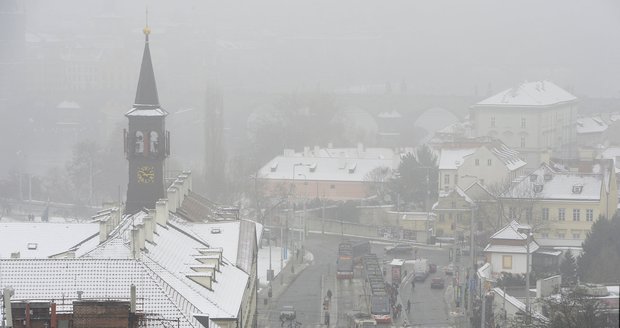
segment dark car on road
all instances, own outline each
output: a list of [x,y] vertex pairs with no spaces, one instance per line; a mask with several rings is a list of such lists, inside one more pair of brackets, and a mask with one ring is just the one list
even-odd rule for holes
[[444,278],[440,277],[434,277],[431,282],[431,288],[434,289],[443,289],[444,287]]

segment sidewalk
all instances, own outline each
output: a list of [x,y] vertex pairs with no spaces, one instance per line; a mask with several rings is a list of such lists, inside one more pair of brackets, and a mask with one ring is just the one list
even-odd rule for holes
[[[270,313],[280,311],[276,307],[276,302],[286,290],[295,280],[302,271],[312,263],[314,259],[313,254],[309,252],[305,252],[304,256],[297,260],[290,258],[290,261],[285,261],[285,265],[282,271],[276,271],[276,267],[272,262],[272,267],[275,277],[270,283],[271,284],[263,285],[262,279],[257,294],[258,327],[271,327],[269,320]],[[269,285],[271,288],[271,297],[269,297]],[[279,269],[279,256],[277,269]]]

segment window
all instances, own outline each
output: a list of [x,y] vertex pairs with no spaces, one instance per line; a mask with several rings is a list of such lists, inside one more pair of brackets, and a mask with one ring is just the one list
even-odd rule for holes
[[573,209],[573,221],[580,221],[580,209]]
[[547,233],[542,233],[542,237],[544,238],[548,238],[549,236],[549,234]]
[[542,211],[542,220],[549,220],[549,208],[543,208]]
[[565,209],[563,208],[559,208],[558,211],[558,220],[561,221],[565,221]]
[[149,151],[152,153],[157,153],[158,151],[158,133],[154,131],[151,131],[150,134],[150,138],[149,143],[150,141],[150,146]]
[[458,213],[457,216],[457,221],[462,222],[463,218],[463,214],[462,213]]
[[330,187],[330,189],[335,189],[336,188],[335,184],[331,184]]
[[456,186],[458,183],[458,174],[455,174],[454,178],[454,182]]
[[514,207],[509,207],[509,218],[512,219],[516,218],[516,208]]
[[456,206],[456,205],[455,201],[452,201],[451,204],[451,208],[453,208],[453,210]]
[[445,174],[444,177],[444,184],[447,184],[445,185],[449,184],[450,180],[450,176],[449,174]]
[[526,211],[526,218],[527,222],[531,222],[531,221],[533,217],[533,212],[532,208],[528,208]]
[[496,120],[494,116],[493,116],[490,118],[491,122],[491,127],[495,127],[496,125]]
[[502,258],[502,269],[508,269],[508,270],[512,269],[512,256],[510,255],[503,255]]
[[521,128],[526,128],[526,118],[521,118]]
[[135,153],[138,154],[142,154],[144,151],[144,136],[142,132],[140,131],[136,131],[135,136]]
[[593,220],[593,209],[586,209],[586,221],[592,222]]
[[580,239],[580,233],[575,233],[577,232],[573,233],[573,239]]
[[480,162],[479,159],[475,159],[475,165],[478,166],[479,166]]
[[521,136],[520,139],[520,146],[521,148],[525,148],[525,136]]
[[565,239],[565,233],[558,233],[557,236],[558,234],[558,239]]
[[438,220],[440,223],[446,222],[445,221],[445,216],[444,214],[440,214]]
[[487,165],[490,166],[492,165],[492,159],[488,159],[487,161]]

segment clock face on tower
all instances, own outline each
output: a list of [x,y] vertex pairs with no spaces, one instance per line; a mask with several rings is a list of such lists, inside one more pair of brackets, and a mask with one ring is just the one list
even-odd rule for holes
[[154,167],[150,166],[143,166],[138,168],[137,174],[137,178],[139,183],[150,183],[154,181],[155,175]]

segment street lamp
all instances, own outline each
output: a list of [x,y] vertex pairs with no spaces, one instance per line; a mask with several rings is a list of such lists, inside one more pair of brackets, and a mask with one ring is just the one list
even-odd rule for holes
[[307,192],[307,186],[308,184],[306,175],[302,173],[299,173],[298,176],[303,176],[304,178],[304,189],[303,210],[303,215],[301,221],[301,226],[302,230],[300,234],[300,241],[303,243],[305,240],[305,221],[307,212],[306,212]]

